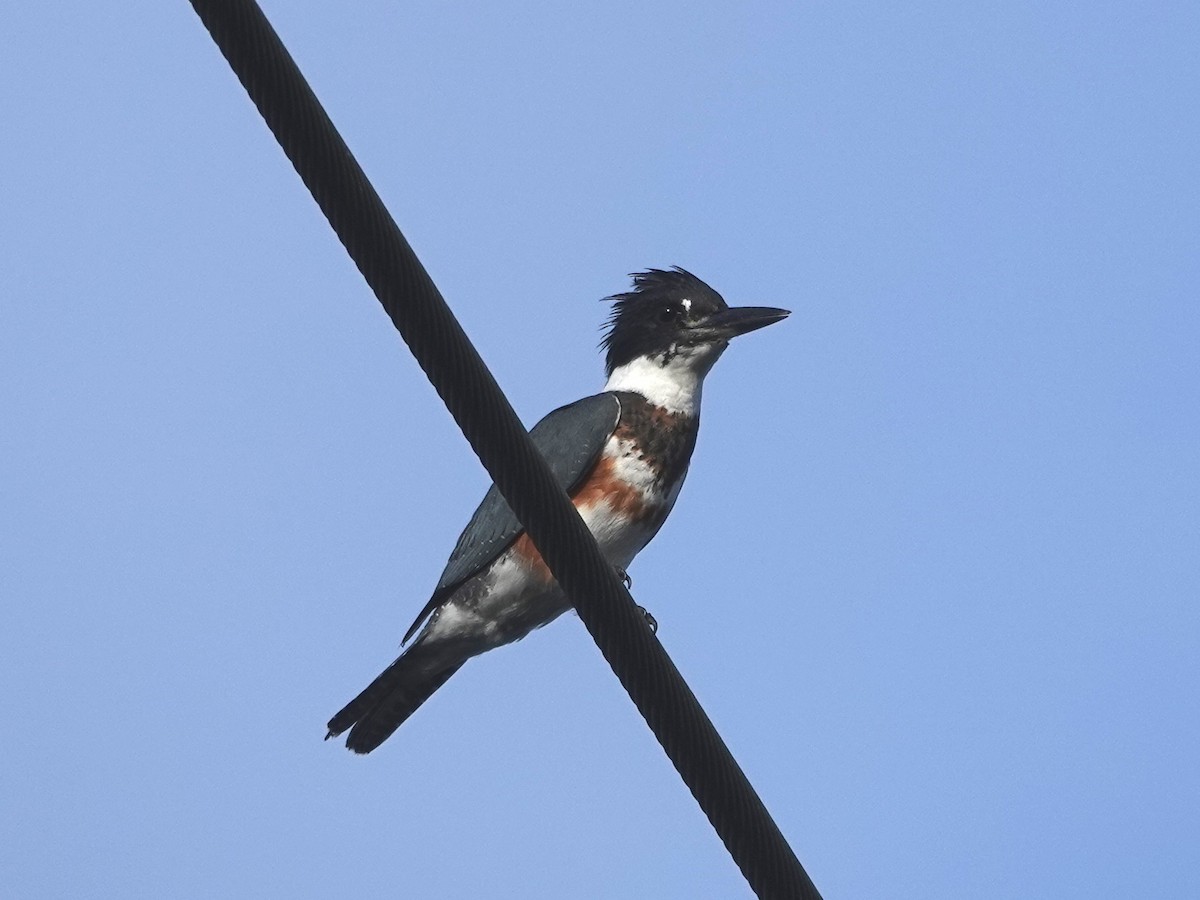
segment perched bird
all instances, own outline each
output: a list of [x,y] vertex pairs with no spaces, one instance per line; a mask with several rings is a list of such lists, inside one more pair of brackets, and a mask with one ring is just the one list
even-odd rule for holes
[[[730,308],[717,292],[691,273],[677,267],[634,274],[632,290],[609,298],[614,305],[603,342],[608,380],[602,392],[555,410],[533,427],[531,437],[593,534],[605,556],[621,574],[662,525],[678,497],[696,441],[703,380],[734,337],[774,323],[790,315],[787,310],[755,307]],[[460,537],[431,597],[403,639],[406,644],[419,629],[417,639],[383,672],[329,721],[327,739],[348,730],[347,748],[368,754],[385,740],[471,657],[522,638],[565,612],[570,604],[506,502],[493,485]]]

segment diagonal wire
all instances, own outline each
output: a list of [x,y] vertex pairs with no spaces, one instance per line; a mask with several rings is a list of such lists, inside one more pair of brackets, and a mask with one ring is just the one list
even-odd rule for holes
[[818,898],[818,892],[733,757],[658,641],[652,636],[626,590],[530,440],[525,429],[257,4],[250,0],[191,0],[193,6],[359,269],[575,607],[588,630],[757,895],[762,898]]

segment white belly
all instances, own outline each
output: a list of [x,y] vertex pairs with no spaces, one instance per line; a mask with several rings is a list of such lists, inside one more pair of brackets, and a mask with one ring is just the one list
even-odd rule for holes
[[[551,621],[570,608],[566,598],[539,557],[530,558],[531,548],[520,539],[483,572],[469,579],[431,618],[422,637],[453,640],[479,646],[475,653],[518,639]],[[682,484],[682,477],[665,495],[659,490],[652,467],[640,458],[631,444],[614,436],[604,448],[601,463],[609,477],[620,482],[619,496],[599,490],[579,490],[575,499],[578,511],[599,545],[603,555],[613,566],[625,570],[656,533],[675,502]]]

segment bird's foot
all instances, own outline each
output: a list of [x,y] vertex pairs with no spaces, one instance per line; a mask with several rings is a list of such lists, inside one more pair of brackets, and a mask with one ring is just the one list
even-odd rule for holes
[[[657,634],[658,624],[654,616],[641,606],[636,607],[642,615],[652,634]],[[632,579],[624,569],[620,567],[614,567],[616,573],[627,590],[632,587]]]
[[658,626],[658,624],[654,616],[644,608],[638,605],[638,609],[642,615],[647,625],[650,629],[652,634],[656,635]]

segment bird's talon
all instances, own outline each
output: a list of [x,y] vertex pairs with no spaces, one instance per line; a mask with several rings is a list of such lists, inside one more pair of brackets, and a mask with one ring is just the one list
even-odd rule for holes
[[647,625],[650,629],[652,634],[656,635],[658,626],[658,624],[654,616],[644,608],[638,605],[638,609],[642,615]]
[[616,572],[619,578],[627,590],[631,588],[632,584],[632,579],[625,570],[619,567],[616,567]]

